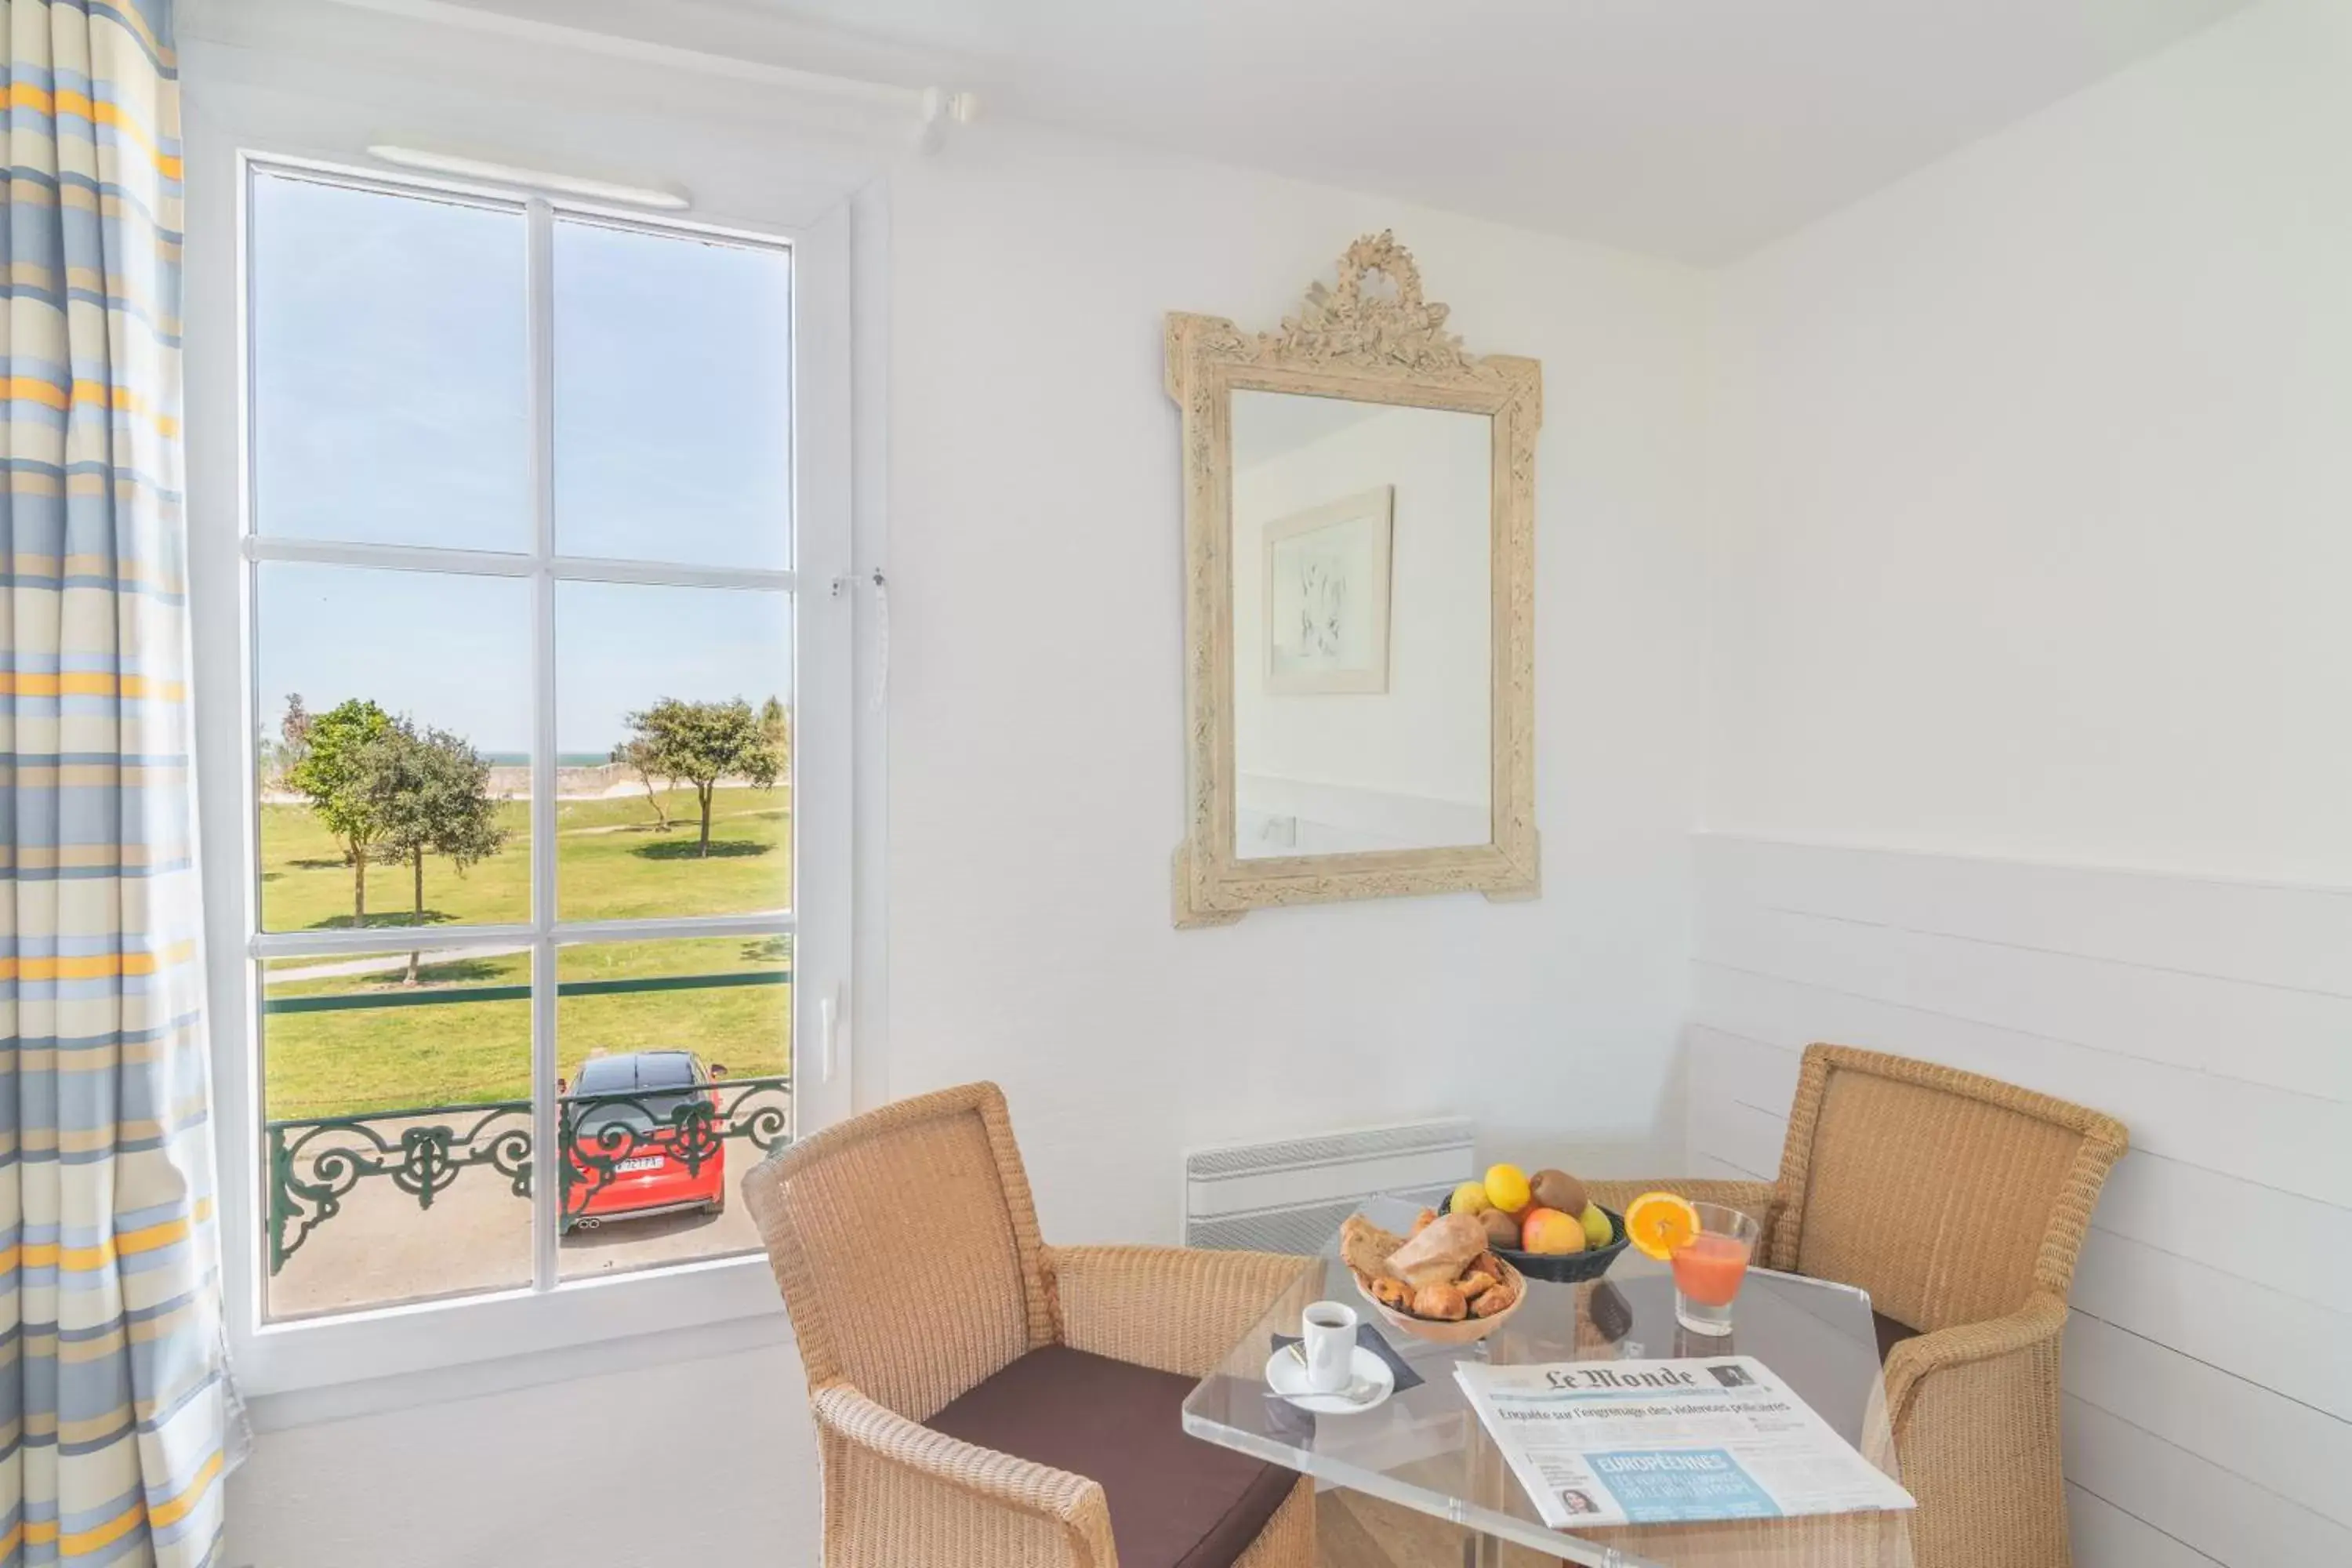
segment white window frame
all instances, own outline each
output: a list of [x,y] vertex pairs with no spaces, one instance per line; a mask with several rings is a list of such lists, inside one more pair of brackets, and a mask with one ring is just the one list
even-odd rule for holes
[[[753,1319],[779,1320],[779,1297],[765,1257],[742,1254],[571,1281],[558,1277],[555,1181],[534,1183],[534,1279],[530,1287],[266,1324],[266,1159],[263,1154],[258,975],[262,961],[286,951],[381,951],[385,931],[265,933],[258,905],[253,577],[264,560],[421,570],[451,566],[532,584],[534,708],[532,919],[526,924],[403,930],[402,948],[509,942],[532,952],[534,1159],[543,1172],[555,1144],[555,950],[562,942],[791,932],[793,1134],[802,1137],[849,1113],[852,1079],[844,1019],[851,971],[853,704],[849,212],[845,205],[803,226],[739,226],[662,217],[476,182],[420,178],[247,145],[191,170],[191,245],[235,246],[235,266],[191,271],[187,318],[236,323],[233,354],[223,333],[191,331],[187,395],[192,411],[235,409],[236,419],[191,417],[191,571],[199,744],[201,853],[212,939],[207,942],[226,1305],[232,1357],[248,1394],[292,1393]],[[249,424],[248,194],[258,171],[401,194],[521,208],[528,232],[533,545],[529,554],[260,538],[253,528]],[[552,609],[556,582],[570,580],[790,591],[793,601],[794,888],[791,911],[777,915],[562,922],[555,908]],[[787,248],[792,256],[793,570],[742,570],[560,557],[553,539],[551,237],[559,214],[639,229]]]

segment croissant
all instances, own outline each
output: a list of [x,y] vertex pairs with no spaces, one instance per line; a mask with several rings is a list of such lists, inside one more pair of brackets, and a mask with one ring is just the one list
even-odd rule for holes
[[1409,1311],[1414,1292],[1412,1288],[1396,1279],[1383,1276],[1372,1279],[1370,1282],[1370,1289],[1376,1301],[1394,1310]]
[[1471,1314],[1481,1319],[1494,1317],[1509,1309],[1517,1301],[1519,1292],[1518,1288],[1508,1283],[1499,1283],[1479,1294],[1475,1301],[1468,1303]]
[[1410,1309],[1415,1316],[1446,1321],[1462,1321],[1472,1309],[1459,1289],[1449,1284],[1433,1284],[1423,1287],[1414,1292]]
[[1482,1294],[1497,1286],[1499,1282],[1496,1277],[1475,1268],[1456,1281],[1456,1287],[1467,1300],[1475,1300]]

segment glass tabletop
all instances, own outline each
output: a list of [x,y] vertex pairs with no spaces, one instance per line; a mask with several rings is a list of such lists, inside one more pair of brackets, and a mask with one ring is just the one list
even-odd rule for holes
[[[1858,1568],[1912,1568],[1906,1512],[1860,1513],[1799,1519],[1622,1526],[1570,1532],[1546,1527],[1465,1396],[1453,1370],[1466,1360],[1502,1365],[1568,1361],[1744,1355],[1762,1361],[1833,1428],[1899,1484],[1892,1443],[1887,1438],[1876,1336],[1868,1296],[1858,1289],[1751,1268],[1737,1300],[1731,1335],[1697,1336],[1676,1323],[1670,1270],[1628,1248],[1601,1280],[1575,1286],[1528,1280],[1529,1298],[1487,1339],[1464,1347],[1437,1345],[1390,1327],[1360,1295],[1333,1240],[1186,1400],[1181,1419],[1190,1435],[1467,1527],[1465,1562],[1493,1563],[1501,1540],[1600,1568],[1853,1563]],[[1297,1336],[1302,1309],[1327,1298],[1350,1305],[1420,1380],[1370,1410],[1342,1415],[1309,1415],[1268,1390],[1265,1370],[1277,1335]],[[1403,1235],[1417,1209],[1391,1199],[1364,1205],[1373,1222]]]

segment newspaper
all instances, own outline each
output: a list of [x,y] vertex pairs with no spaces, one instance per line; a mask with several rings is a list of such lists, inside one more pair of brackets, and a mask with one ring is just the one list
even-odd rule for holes
[[1706,1359],[1599,1361],[1507,1366],[1465,1363],[1454,1370],[1466,1395],[1547,1524],[1554,1528],[1790,1516],[1912,1508],[1911,1496],[1864,1458],[1759,1360],[1738,1356]]

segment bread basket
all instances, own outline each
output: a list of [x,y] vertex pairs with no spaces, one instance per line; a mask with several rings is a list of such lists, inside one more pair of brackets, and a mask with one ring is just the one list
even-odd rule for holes
[[1446,1321],[1419,1318],[1383,1304],[1373,1296],[1365,1275],[1351,1267],[1349,1270],[1359,1291],[1370,1307],[1390,1324],[1406,1333],[1437,1344],[1464,1345],[1479,1342],[1498,1329],[1527,1304],[1527,1280],[1509,1261],[1496,1258],[1504,1271],[1500,1284],[1515,1289],[1517,1295],[1509,1307],[1490,1317]]

